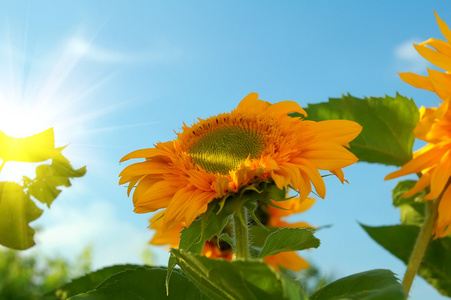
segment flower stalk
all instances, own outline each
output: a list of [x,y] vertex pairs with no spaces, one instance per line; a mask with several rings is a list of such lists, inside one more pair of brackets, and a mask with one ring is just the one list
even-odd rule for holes
[[434,226],[437,220],[438,214],[438,208],[439,204],[444,192],[450,184],[451,180],[449,180],[442,192],[438,198],[432,201],[425,201],[425,219],[418,236],[411,254],[404,277],[402,283],[407,293],[408,294],[423,258],[432,235],[434,230]]
[[3,160],[0,166],[0,172],[1,172],[6,163],[6,160]]
[[247,212],[245,208],[241,207],[239,212],[235,212],[233,217],[234,231],[236,247],[236,259],[241,260],[245,260],[249,259],[249,243],[247,219]]

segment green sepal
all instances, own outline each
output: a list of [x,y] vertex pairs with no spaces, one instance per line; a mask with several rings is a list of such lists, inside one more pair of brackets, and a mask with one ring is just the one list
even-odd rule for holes
[[313,236],[314,231],[312,229],[300,228],[279,228],[268,235],[260,253],[259,256],[261,258],[268,256],[277,254],[281,252],[293,251],[297,251],[312,248],[317,248],[320,244],[320,240]]
[[310,296],[310,300],[352,299],[369,300],[381,299],[388,300],[406,300],[407,295],[403,287],[399,282],[395,275],[389,270],[377,269],[351,275],[337,280],[325,286]]
[[261,223],[261,222],[256,215],[255,212],[256,211],[258,207],[258,203],[255,201],[249,201],[244,204],[244,205],[247,209],[252,220],[259,226],[266,230],[267,230],[266,226]]
[[222,299],[226,300],[234,299],[238,300],[257,299],[288,299],[286,293],[284,280],[281,276],[265,263],[260,260],[252,259],[250,260],[228,261],[221,259],[211,259],[178,249],[172,249],[171,252],[177,259],[177,263],[183,271],[197,287],[209,297],[213,299]]
[[168,268],[166,273],[165,282],[166,295],[169,295],[169,284],[172,273],[173,272],[177,262],[175,257],[171,254],[170,255],[168,262]]
[[[363,128],[359,136],[350,142],[350,151],[356,155],[360,161],[389,165],[402,166],[412,158],[412,149],[415,138],[413,134],[413,131],[419,119],[419,111],[414,101],[398,94],[394,98],[388,96],[377,98],[373,97],[361,99],[348,95],[342,95],[342,98],[332,98],[327,102],[315,104],[309,104],[305,110],[308,115],[308,120],[320,121],[327,120],[350,120],[359,123]],[[293,116],[299,116],[296,114],[289,114]]]
[[[451,298],[451,237],[445,237],[432,240],[429,243],[417,273],[442,294]],[[372,239],[406,264],[407,264],[410,257],[411,252],[420,230],[418,226],[401,225],[374,227],[366,226],[361,224],[362,228],[369,234]]]

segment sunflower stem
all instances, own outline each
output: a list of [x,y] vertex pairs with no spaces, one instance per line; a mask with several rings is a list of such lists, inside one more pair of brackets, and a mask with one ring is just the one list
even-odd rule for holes
[[425,219],[419,233],[410,257],[404,277],[402,283],[404,287],[407,294],[408,295],[414,279],[418,271],[420,265],[425,253],[433,232],[434,227],[437,217],[437,209],[441,196],[433,201],[426,201],[425,206]]
[[248,236],[247,215],[247,211],[243,206],[239,211],[234,213],[234,228],[236,248],[236,259],[245,260],[249,259],[249,240]]

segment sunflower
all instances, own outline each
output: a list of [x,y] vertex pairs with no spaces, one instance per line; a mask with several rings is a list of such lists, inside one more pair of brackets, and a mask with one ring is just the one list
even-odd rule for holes
[[432,38],[417,45],[414,45],[415,49],[427,60],[446,72],[442,72],[435,70],[428,69],[428,76],[423,76],[408,72],[399,74],[402,80],[418,88],[426,89],[435,93],[443,100],[445,100],[451,96],[451,31],[446,23],[442,21],[438,15],[434,11],[441,33],[443,34],[447,41]]
[[386,176],[386,180],[391,179],[410,174],[422,173],[422,175],[416,184],[411,190],[404,194],[405,197],[409,197],[425,189],[431,190],[423,199],[428,200],[433,200],[441,196],[438,208],[438,217],[435,226],[434,232],[436,237],[446,236],[451,234],[451,197],[451,186],[448,182],[451,175],[451,111],[449,107],[450,98],[447,98],[439,108],[426,108],[422,107],[420,110],[420,120],[414,131],[416,137],[429,143],[426,146],[414,153],[414,158],[403,166],[400,170],[394,172]]
[[359,160],[344,147],[361,132],[361,126],[354,122],[343,120],[334,120],[317,122],[304,120],[299,117],[291,117],[287,114],[295,112],[305,116],[305,111],[294,101],[285,101],[273,104],[258,99],[258,94],[252,93],[243,99],[235,110],[205,119],[201,119],[192,126],[183,125],[182,132],[178,133],[175,140],[157,144],[152,148],[137,150],[123,157],[121,162],[131,159],[142,158],[146,160],[126,167],[120,174],[120,184],[128,183],[128,195],[135,186],[133,201],[136,213],[144,213],[166,208],[162,221],[164,230],[170,229],[184,222],[187,228],[195,218],[206,211],[209,202],[237,192],[243,188],[265,181],[273,181],[281,190],[289,186],[298,192],[303,200],[312,190],[312,183],[319,197],[324,198],[326,191],[325,185],[319,170],[329,170],[342,181],[344,180],[341,169],[354,163]]
[[[444,102],[437,108],[420,107],[420,119],[414,131],[415,137],[426,142],[426,146],[414,153],[414,158],[406,164],[399,170],[387,175],[385,179],[391,179],[410,174],[421,173],[422,175],[414,187],[403,196],[409,197],[425,189],[429,191],[423,199],[428,200],[440,199],[438,210],[438,216],[435,226],[434,233],[437,238],[451,234],[451,189],[449,182],[451,171],[451,112],[450,108],[451,94],[451,52],[451,32],[446,24],[435,14],[442,33],[447,38],[448,43],[440,40],[430,39],[416,47],[420,54],[439,67],[445,69],[446,73],[430,70],[428,78],[410,73],[401,73],[401,78],[416,87],[427,89],[436,93]],[[434,47],[435,51],[425,46]]]
[[[289,227],[314,228],[305,222],[288,223],[284,219],[291,215],[303,212],[311,207],[315,200],[312,198],[307,198],[302,201],[298,198],[293,198],[285,201],[279,202],[276,204],[284,209],[279,209],[262,203],[259,207],[260,212],[256,214],[260,216],[262,224],[272,227]],[[163,231],[163,223],[158,220],[165,214],[163,210],[150,219],[151,224],[150,228],[156,231],[149,244],[156,245],[166,245],[172,248],[178,248],[180,240],[180,232],[186,224],[182,223],[169,230]],[[266,257],[263,260],[277,270],[281,267],[295,271],[308,268],[309,266],[308,262],[293,251],[289,251]],[[220,258],[230,260],[234,259],[234,254],[230,245],[223,241],[218,241],[214,238],[206,242],[202,251],[202,255],[213,259]]]

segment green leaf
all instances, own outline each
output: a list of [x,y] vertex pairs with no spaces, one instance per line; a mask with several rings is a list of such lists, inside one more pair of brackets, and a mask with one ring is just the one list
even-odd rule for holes
[[423,197],[426,193],[424,189],[420,192],[408,198],[401,196],[413,188],[417,181],[411,180],[405,180],[407,181],[402,181],[398,182],[392,193],[393,199],[393,205],[396,207],[401,206],[399,205],[418,203],[424,203]]
[[263,190],[259,200],[265,202],[270,202],[267,200],[273,200],[277,202],[280,201],[284,201],[289,199],[291,199],[286,197],[287,195],[287,191],[285,188],[281,190],[277,187],[275,183],[263,183],[262,190]]
[[405,225],[414,225],[419,227],[423,224],[424,220],[424,204],[422,205],[418,203],[415,203],[411,205],[406,204],[402,205],[399,206],[401,218],[401,223]]
[[0,244],[7,247],[19,250],[27,249],[31,247],[35,244],[33,239],[35,231],[29,226],[30,222],[35,220],[41,215],[43,211],[37,207],[35,203],[23,192],[23,187],[16,183],[10,182],[0,182]]
[[[287,298],[291,300],[307,300],[309,299],[307,291],[305,289],[307,285],[307,282],[302,280],[301,273],[296,272],[279,266],[279,274],[283,279],[284,287],[284,291]],[[307,275],[306,273],[310,268],[306,270],[303,270],[302,274]]]
[[[219,236],[228,222],[230,215],[234,212],[226,207],[220,210],[220,207],[217,201],[214,201],[209,204],[206,212],[200,216],[200,218],[194,221],[188,228],[184,228],[181,232],[181,237],[180,239],[179,248],[189,251],[193,253],[200,254],[206,242],[214,236]],[[174,269],[176,262],[175,258],[171,254],[168,263],[168,272],[166,278],[166,286],[169,290],[169,283],[171,276],[171,274]]]
[[413,131],[419,119],[419,113],[414,101],[397,94],[395,98],[387,96],[384,98],[373,98],[373,97],[362,99],[356,98],[348,94],[339,98],[331,98],[328,103],[311,104],[305,109],[308,114],[307,119],[317,121],[339,119],[352,120],[362,125],[363,129],[359,136],[350,143],[350,151],[356,155],[360,161],[390,165],[402,166],[412,158],[412,149],[415,138],[414,139]]
[[[418,273],[421,276],[433,286],[442,294],[451,298],[451,237],[446,237],[432,240],[429,244],[420,266]],[[407,264],[416,239],[419,233],[420,228],[416,226],[400,225],[376,227],[372,227],[361,225],[368,234],[380,245]]]
[[403,287],[395,276],[391,271],[379,269],[380,270],[373,270],[351,275],[332,282],[314,293],[310,298],[310,300],[328,300],[349,299],[370,300],[374,300],[378,299],[383,300],[402,300],[406,299],[406,294]]
[[228,220],[231,213],[223,209],[218,214],[219,206],[216,201],[209,204],[209,205],[206,213],[202,214],[199,219],[195,220],[188,228],[184,228],[181,233],[181,238],[179,248],[195,253],[200,254],[206,241],[207,241],[216,235],[220,235]]
[[222,259],[210,259],[203,256],[197,255],[178,249],[171,249],[172,255],[177,259],[177,263],[188,277],[208,296],[213,299],[230,299],[237,300],[241,299],[245,300],[252,299],[288,299],[284,292],[284,285],[282,277],[266,264],[259,260],[235,261],[230,262]]
[[261,248],[263,248],[264,245],[269,235],[273,233],[278,230],[279,230],[279,228],[266,226],[266,228],[263,228],[259,226],[250,226],[249,231],[250,241],[251,245]]
[[80,177],[84,176],[86,173],[86,167],[82,167],[78,169],[74,169],[67,158],[63,156],[61,151],[65,148],[63,146],[62,148],[58,148],[55,150],[57,150],[52,158],[52,166],[53,172],[55,175],[67,178],[71,178]]
[[104,268],[75,279],[68,283],[56,289],[49,292],[44,295],[44,300],[56,299],[60,300],[64,300],[72,296],[92,290],[94,290],[98,285],[111,276],[115,274],[123,271],[132,269],[133,270],[140,266],[138,265],[125,264],[127,265],[117,265]]
[[424,219],[424,200],[421,198],[426,194],[425,190],[424,190],[412,196],[407,198],[403,197],[406,192],[413,188],[417,181],[409,180],[399,182],[394,189],[392,194],[393,198],[393,204],[395,207],[399,207],[401,215],[401,222],[406,225],[413,225],[422,226]]
[[139,267],[133,270],[127,270],[113,275],[104,281],[95,289],[69,298],[70,300],[85,299],[107,300],[114,299],[140,300],[149,299],[196,299],[207,300],[208,298],[203,295],[199,289],[184,275],[177,271],[173,271],[169,296],[166,295],[165,282],[165,277],[167,272],[166,268]]
[[277,254],[281,252],[294,251],[302,250],[310,248],[316,248],[320,245],[320,241],[313,234],[314,230],[303,228],[280,228],[270,234],[267,238],[265,243],[259,256],[261,258],[268,256]]
[[53,127],[37,134],[26,138],[17,138],[11,137],[0,131],[0,158],[4,161],[33,162],[41,162],[50,159],[54,154],[55,148]]
[[78,169],[74,169],[68,160],[61,153],[62,147],[54,151],[51,164],[47,164],[39,165],[36,169],[36,178],[32,180],[24,176],[24,184],[28,191],[28,194],[34,197],[34,198],[50,207],[51,204],[62,191],[57,187],[63,186],[67,187],[71,186],[70,178],[85,176],[86,170],[86,166]]

